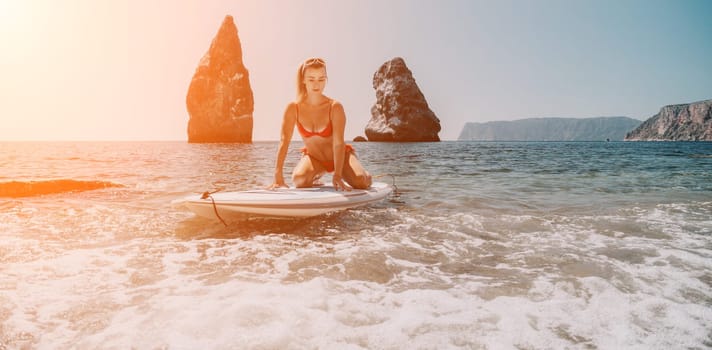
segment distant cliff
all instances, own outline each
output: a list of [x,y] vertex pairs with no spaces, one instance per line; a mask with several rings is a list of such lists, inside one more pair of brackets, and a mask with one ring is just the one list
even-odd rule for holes
[[642,121],[626,117],[597,117],[580,119],[572,118],[535,118],[510,121],[498,121],[482,123],[467,123],[461,132],[458,140],[496,141],[603,141],[608,140],[622,141],[626,133],[639,125]]
[[625,140],[628,141],[712,141],[712,99],[686,104],[682,104],[665,106],[661,108],[660,112],[644,122],[637,128],[626,135]]

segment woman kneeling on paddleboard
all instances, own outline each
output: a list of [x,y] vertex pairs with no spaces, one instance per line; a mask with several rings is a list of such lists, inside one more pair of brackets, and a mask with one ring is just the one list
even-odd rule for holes
[[297,75],[297,100],[288,104],[284,113],[277,156],[274,182],[269,188],[287,187],[283,174],[283,166],[295,126],[301,135],[305,146],[302,150],[302,157],[293,171],[292,178],[294,185],[299,188],[310,187],[326,172],[333,172],[333,187],[338,190],[365,189],[372,185],[372,177],[364,168],[356,156],[353,147],[344,143],[345,113],[341,103],[323,94],[327,79],[325,61],[320,58],[310,58],[300,65]]

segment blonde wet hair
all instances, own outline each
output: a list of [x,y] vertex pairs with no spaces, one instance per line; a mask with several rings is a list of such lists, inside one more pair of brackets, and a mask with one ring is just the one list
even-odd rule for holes
[[297,74],[296,84],[297,86],[297,102],[303,101],[306,97],[307,93],[305,84],[303,83],[304,77],[305,72],[307,68],[323,68],[326,72],[326,63],[322,58],[318,58],[314,57],[306,60],[300,65]]

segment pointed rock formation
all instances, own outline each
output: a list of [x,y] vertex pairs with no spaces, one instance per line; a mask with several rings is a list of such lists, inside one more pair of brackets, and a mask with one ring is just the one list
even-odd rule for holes
[[712,99],[688,104],[682,104],[665,106],[661,108],[660,112],[644,122],[637,128],[626,135],[625,140],[628,141],[712,141]]
[[190,116],[187,129],[188,137],[188,142],[195,143],[222,142],[233,142],[248,143],[252,142],[253,114],[253,95],[249,81],[249,74],[243,63],[241,47],[236,27],[232,16],[228,15],[224,20],[208,51],[202,58],[196,70],[189,87],[186,100],[188,112]]
[[438,134],[441,129],[440,122],[436,116],[429,108],[426,100],[416,83],[410,71],[402,58],[396,57],[382,65],[374,75],[373,86],[376,91],[376,103],[371,109],[372,116],[367,125],[365,131],[368,141],[415,142],[440,141]]

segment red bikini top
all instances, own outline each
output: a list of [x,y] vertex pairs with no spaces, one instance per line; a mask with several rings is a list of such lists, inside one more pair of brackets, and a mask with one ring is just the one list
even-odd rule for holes
[[308,138],[314,136],[328,137],[331,136],[333,131],[332,128],[331,112],[333,104],[330,104],[329,113],[329,122],[325,128],[319,132],[315,132],[307,130],[303,126],[299,121],[299,113],[298,104],[295,104],[296,110],[296,124],[299,132],[304,138]]

